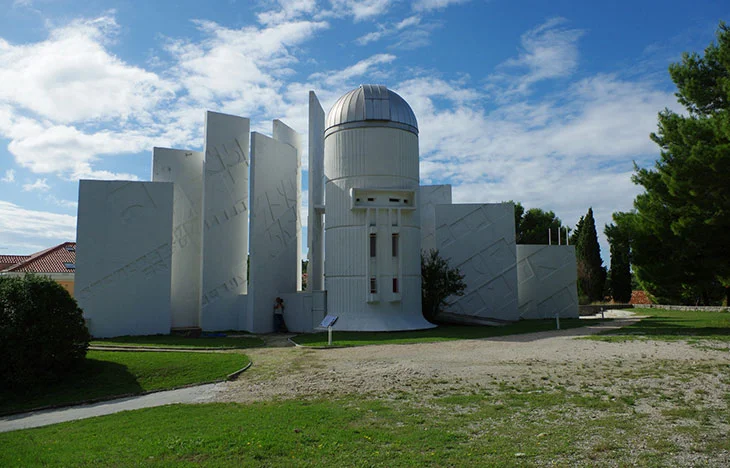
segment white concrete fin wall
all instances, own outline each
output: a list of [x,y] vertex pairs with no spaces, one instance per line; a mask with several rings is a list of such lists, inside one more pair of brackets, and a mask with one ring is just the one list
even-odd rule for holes
[[447,184],[445,185],[422,185],[419,189],[419,202],[421,221],[421,250],[426,252],[436,248],[436,241],[435,234],[436,230],[435,205],[440,204],[452,204],[452,186]]
[[198,327],[200,322],[202,247],[202,208],[204,160],[203,153],[186,150],[159,148],[153,148],[152,178],[153,182],[174,182],[174,192],[172,244],[171,317],[173,328]]
[[75,288],[75,296],[89,321],[90,333],[97,338],[127,335],[168,334],[171,326],[171,266],[174,187],[172,183],[81,180],[79,186]]
[[208,111],[205,120],[205,168],[203,210],[203,254],[201,327],[208,330],[233,329],[242,328],[238,318],[242,315],[239,296],[247,293],[247,278],[249,187],[249,119]]
[[450,266],[459,268],[464,275],[467,288],[464,295],[460,297],[452,296],[448,301],[447,312],[463,315],[502,320],[515,320],[519,319],[518,310],[514,205],[510,203],[500,204],[468,204],[436,205],[436,244],[442,257],[449,260]]
[[[297,247],[301,242],[301,226],[296,222],[299,216],[297,175],[300,171],[299,151],[292,145],[255,132],[251,136],[252,157],[251,164],[251,197],[252,201],[251,222],[251,272],[245,329],[257,333],[273,332],[273,304],[276,297],[297,291],[297,263],[301,262]],[[284,129],[280,128],[278,134],[284,133]]]
[[302,151],[301,136],[294,130],[276,118],[273,122],[272,138],[276,140],[287,144],[295,149],[297,162],[296,169],[296,213],[296,259],[300,259],[296,263],[296,291],[302,291],[302,265],[301,261],[302,255],[302,219],[301,215],[302,197],[302,184],[301,169]]
[[574,246],[517,245],[517,264],[519,311],[520,319],[535,319],[552,318],[558,315],[563,318],[577,318],[579,314],[578,304],[576,259]]
[[310,90],[309,97],[308,181],[308,263],[308,276],[307,291],[318,291],[324,289],[324,225],[323,221],[324,203],[324,189],[323,185],[324,169],[324,135],[325,113],[315,93]]

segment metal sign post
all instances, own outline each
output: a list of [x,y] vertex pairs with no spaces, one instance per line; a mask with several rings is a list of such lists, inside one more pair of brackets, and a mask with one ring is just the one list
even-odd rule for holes
[[328,331],[328,346],[332,346],[332,328],[338,318],[338,316],[331,315],[327,315],[321,322],[320,327],[326,327]]

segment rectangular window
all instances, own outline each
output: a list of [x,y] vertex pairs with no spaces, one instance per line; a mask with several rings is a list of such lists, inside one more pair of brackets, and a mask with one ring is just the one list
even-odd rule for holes
[[399,293],[398,277],[394,277],[392,280],[392,287],[393,293]]
[[370,293],[372,294],[376,294],[377,292],[377,278],[375,277],[371,277],[370,280]]
[[398,252],[399,236],[398,234],[392,234],[392,254],[393,258],[398,256]]
[[64,262],[64,267],[68,269],[75,269],[75,264],[70,262]]
[[369,256],[372,257],[376,257],[377,242],[376,235],[377,234],[370,234],[369,247]]

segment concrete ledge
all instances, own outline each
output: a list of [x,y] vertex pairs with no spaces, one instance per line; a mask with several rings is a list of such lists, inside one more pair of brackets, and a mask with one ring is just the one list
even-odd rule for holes
[[673,310],[686,311],[707,311],[722,312],[726,312],[730,311],[730,307],[724,306],[689,306],[671,305],[649,304],[636,304],[632,306],[635,308],[649,308]]

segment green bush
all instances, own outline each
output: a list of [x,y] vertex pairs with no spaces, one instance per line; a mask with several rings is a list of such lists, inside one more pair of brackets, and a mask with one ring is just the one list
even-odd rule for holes
[[457,267],[451,268],[447,260],[441,257],[437,249],[433,249],[426,252],[422,250],[421,257],[422,291],[422,312],[424,317],[431,322],[436,322],[438,314],[447,303],[446,300],[450,295],[462,296],[466,287],[464,280],[464,276]]
[[58,379],[85,359],[90,336],[83,319],[81,310],[75,301],[63,287],[48,277],[29,275],[21,277],[0,276],[0,357],[0,380],[12,388],[22,388],[43,382],[50,382]]

